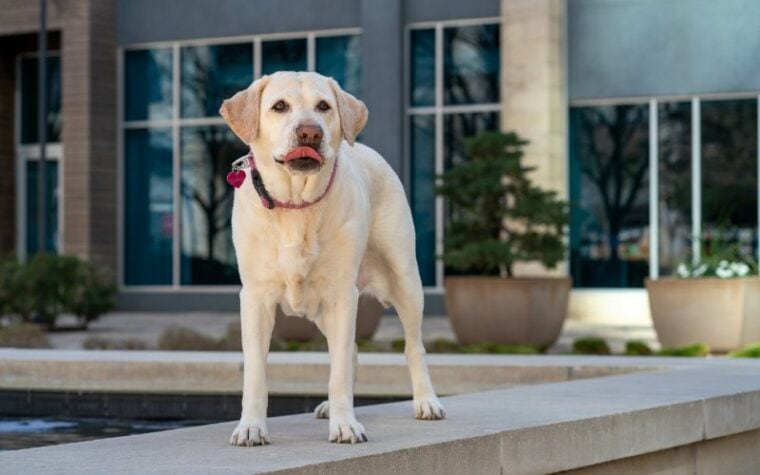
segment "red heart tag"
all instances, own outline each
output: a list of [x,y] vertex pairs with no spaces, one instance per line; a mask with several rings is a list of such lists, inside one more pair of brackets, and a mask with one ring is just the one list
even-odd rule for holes
[[239,188],[243,183],[245,179],[246,175],[243,170],[234,170],[229,172],[226,178],[228,183],[235,188]]

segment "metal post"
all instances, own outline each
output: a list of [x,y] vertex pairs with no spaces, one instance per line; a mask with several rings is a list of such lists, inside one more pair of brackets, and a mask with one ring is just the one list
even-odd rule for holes
[[38,216],[38,253],[46,253],[46,219],[47,215],[46,204],[46,163],[47,99],[47,73],[46,69],[47,63],[47,40],[46,17],[46,0],[40,0],[40,8],[38,45],[39,49],[38,64],[38,127],[39,153],[37,185],[38,189]]

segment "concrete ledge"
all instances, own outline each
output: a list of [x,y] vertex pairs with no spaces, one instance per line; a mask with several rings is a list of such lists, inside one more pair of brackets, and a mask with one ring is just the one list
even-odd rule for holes
[[[77,391],[206,394],[239,394],[242,389],[242,354],[233,352],[102,351],[1,349],[0,354],[0,390]],[[458,394],[530,384],[538,384],[621,374],[680,364],[659,358],[596,358],[564,356],[466,355],[428,355],[431,376],[440,395]],[[270,353],[268,361],[268,384],[271,395],[326,395],[329,372],[329,356],[324,353]],[[400,354],[360,354],[355,395],[365,397],[411,397],[411,386],[404,356]]]
[[0,464],[6,473],[29,473],[74,472],[83,474],[110,471],[121,473],[350,473],[543,473],[594,467],[615,462],[618,471],[648,454],[657,457],[680,456],[699,468],[714,467],[720,473],[743,473],[740,467],[759,466],[760,456],[753,433],[760,429],[760,364],[754,361],[711,360],[690,361],[658,359],[660,363],[672,362],[655,371],[450,396],[443,399],[450,417],[445,422],[414,421],[409,401],[359,408],[356,416],[367,427],[370,443],[353,446],[327,443],[327,423],[304,414],[270,419],[271,446],[242,449],[226,445],[235,423],[229,423],[0,454]]

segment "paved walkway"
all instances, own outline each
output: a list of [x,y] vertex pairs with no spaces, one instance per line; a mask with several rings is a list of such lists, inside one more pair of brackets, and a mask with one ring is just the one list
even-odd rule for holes
[[[50,338],[54,347],[64,349],[81,349],[83,341],[89,337],[98,337],[112,339],[138,339],[144,341],[148,346],[155,347],[161,334],[166,328],[176,325],[187,327],[217,338],[224,335],[228,326],[238,321],[238,315],[230,313],[111,313],[92,323],[88,331],[67,331],[50,333]],[[589,336],[605,338],[614,352],[622,352],[627,340],[641,340],[656,348],[658,344],[654,330],[651,326],[605,325],[586,323],[567,320],[558,341],[548,352],[553,353],[569,353],[574,339]],[[441,316],[430,316],[423,320],[423,333],[426,340],[443,339],[455,340],[448,318]],[[382,321],[374,339],[381,341],[391,341],[403,337],[403,331],[397,316],[385,316]]]

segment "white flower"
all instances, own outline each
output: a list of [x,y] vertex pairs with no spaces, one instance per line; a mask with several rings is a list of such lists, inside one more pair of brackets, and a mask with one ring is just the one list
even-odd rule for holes
[[732,277],[734,275],[732,270],[726,266],[721,266],[716,269],[716,273],[717,277],[724,279]]
[[676,273],[680,278],[687,278],[691,276],[687,267],[684,263],[680,263],[677,268]]
[[750,270],[749,266],[745,263],[740,262],[730,263],[730,268],[734,273],[736,275],[742,277],[748,275]]
[[701,276],[707,271],[708,267],[706,264],[700,264],[695,270],[694,268],[693,275],[695,277],[699,277]]

